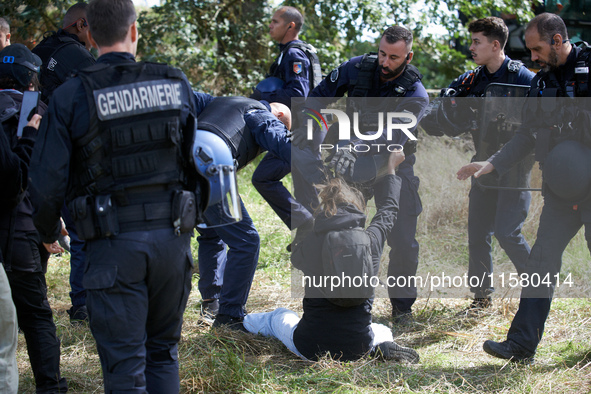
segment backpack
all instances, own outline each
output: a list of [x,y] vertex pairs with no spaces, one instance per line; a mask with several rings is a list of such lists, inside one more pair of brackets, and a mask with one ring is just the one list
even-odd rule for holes
[[[360,305],[368,299],[373,297],[374,289],[371,284],[374,274],[371,251],[371,242],[369,236],[363,228],[352,228],[336,231],[331,231],[326,234],[323,241],[321,254],[324,277],[329,278],[321,291],[330,302],[341,307],[351,307]],[[338,287],[336,278],[339,278],[338,283]]]

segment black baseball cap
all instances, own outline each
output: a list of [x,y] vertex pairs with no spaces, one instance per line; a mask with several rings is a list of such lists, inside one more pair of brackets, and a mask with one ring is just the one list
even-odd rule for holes
[[24,87],[28,86],[34,74],[38,73],[42,62],[40,58],[29,50],[25,45],[16,43],[5,47],[0,53],[0,75],[11,75]]

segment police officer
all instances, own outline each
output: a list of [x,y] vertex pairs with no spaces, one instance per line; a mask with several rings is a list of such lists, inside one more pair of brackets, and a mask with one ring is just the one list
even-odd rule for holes
[[[377,55],[374,53],[352,58],[334,70],[310,93],[309,97],[342,97],[346,92],[349,97],[403,97],[395,109],[387,109],[399,112],[407,111],[415,115],[418,123],[421,119],[429,102],[427,93],[421,82],[422,76],[416,68],[410,64],[413,57],[412,46],[412,33],[404,27],[394,26],[385,30],[381,38]],[[409,150],[406,158],[397,171],[402,180],[399,214],[395,226],[386,239],[391,248],[388,275],[396,277],[408,277],[416,274],[418,262],[418,243],[415,238],[417,219],[422,207],[418,193],[419,179],[414,175],[413,166],[415,162],[415,155]],[[407,319],[411,313],[411,307],[416,299],[416,287],[408,286],[389,289],[393,310],[393,317],[398,321]],[[346,155],[332,159],[340,171],[344,173],[357,161],[355,155]],[[398,132],[389,143],[405,144],[409,138],[404,133]],[[302,133],[295,133],[293,143],[301,146]]]
[[[469,265],[468,276],[479,278],[478,285],[471,288],[475,298],[467,310],[486,308],[492,305],[490,294],[493,290],[489,274],[492,272],[492,259],[491,236],[495,236],[519,272],[522,272],[522,267],[530,251],[530,247],[521,233],[521,229],[526,218],[531,198],[530,192],[514,190],[501,190],[485,188],[473,181],[469,196],[468,234],[469,242]],[[504,54],[504,48],[508,38],[508,29],[502,19],[497,17],[487,17],[472,21],[468,26],[472,41],[470,48],[473,59],[480,67],[461,75],[450,84],[446,92],[451,92],[454,97],[483,97],[487,86],[492,83],[498,83],[529,86],[534,74],[526,68],[524,64],[518,61],[514,61]],[[481,128],[470,128],[477,152],[473,159],[484,156],[486,152],[480,152]],[[500,179],[499,184],[509,184],[504,179]],[[460,122],[466,123],[468,119],[461,119]],[[457,106],[462,106],[460,98]]]
[[[587,148],[577,141],[589,142],[589,108],[577,105],[577,101],[570,99],[559,108],[544,107],[551,101],[528,99],[525,105],[522,125],[515,135],[501,150],[486,161],[473,163],[462,167],[458,173],[458,179],[466,179],[472,175],[476,177],[495,171],[502,176],[535,148],[536,158],[543,164],[544,200],[536,241],[525,264],[525,275],[529,280],[535,275],[544,278],[547,274],[551,284],[540,283],[523,287],[519,307],[504,342],[485,341],[483,349],[493,356],[514,361],[533,362],[534,355],[544,330],[544,325],[549,313],[556,277],[560,270],[563,252],[569,242],[583,225],[588,226],[590,222],[591,204],[587,196],[591,182],[587,160],[589,156]],[[525,36],[526,45],[531,51],[531,58],[540,65],[541,71],[532,79],[529,97],[588,97],[588,70],[591,51],[586,47],[576,47],[570,44],[565,24],[559,16],[549,13],[543,13],[532,19],[526,27]],[[577,109],[575,114],[563,116],[564,109]],[[591,243],[591,231],[586,231],[587,244]],[[569,187],[555,187],[565,180]],[[574,159],[570,167],[562,165]],[[585,175],[580,179],[573,179],[581,174]]]
[[97,63],[66,82],[54,92],[61,100],[51,100],[33,156],[31,174],[36,211],[35,222],[44,243],[57,239],[59,212],[65,198],[81,238],[86,241],[87,264],[83,284],[86,289],[90,327],[96,341],[103,372],[105,392],[149,392],[174,393],[180,390],[177,342],[180,338],[183,314],[190,291],[192,259],[190,241],[195,218],[197,175],[190,163],[189,149],[193,138],[197,110],[206,100],[196,102],[185,75],[179,70],[164,65],[134,62],[139,37],[134,6],[132,0],[93,0],[88,7],[89,40],[99,53]]
[[[89,53],[90,44],[88,37],[88,24],[86,16],[87,3],[82,2],[75,4],[68,9],[63,19],[62,28],[55,32],[47,32],[43,40],[31,51],[40,57],[42,61],[40,79],[42,86],[42,98],[45,103],[49,102],[54,90],[64,82],[75,70],[85,68],[94,64],[96,59]],[[82,284],[82,279],[84,272],[85,252],[83,251],[84,243],[78,236],[77,231],[67,207],[62,208],[62,216],[67,228],[70,239],[70,284],[71,290],[70,295],[72,306],[68,311],[71,322],[88,321],[86,305],[86,292]]]
[[[304,22],[302,14],[294,7],[283,6],[276,10],[269,26],[269,32],[272,39],[279,43],[280,53],[271,67],[267,79],[259,84],[251,97],[269,102],[278,102],[286,105],[291,108],[291,97],[306,97],[311,90],[318,84],[321,78],[321,72],[316,50],[310,45],[300,40],[299,35]],[[299,182],[300,177],[294,175],[293,180],[298,193],[296,197],[299,202],[293,201],[289,192],[280,181],[292,170],[282,159],[268,153],[258,165],[252,177],[252,183],[258,191],[282,220],[291,230],[311,221],[312,202],[316,199],[316,193],[304,183]]]
[[31,51],[41,58],[43,63],[41,68],[40,79],[42,90],[42,100],[47,104],[52,96],[54,90],[64,82],[74,70],[80,70],[94,64],[95,59],[89,51],[91,47],[88,37],[89,29],[86,14],[87,3],[79,2],[70,7],[66,12],[62,24],[62,28],[55,32],[45,32],[44,39]]
[[[203,300],[201,313],[205,320],[213,322],[213,327],[226,326],[232,329],[244,330],[242,323],[244,316],[244,309],[258,262],[260,239],[257,231],[244,205],[241,200],[242,221],[228,226],[200,229],[198,256],[200,277],[198,286]],[[263,150],[267,150],[290,166],[291,158],[291,144],[288,138],[288,127],[280,119],[289,126],[291,119],[289,108],[280,103],[269,103],[241,97],[218,97],[209,104],[199,116],[199,130],[207,130],[221,137],[231,149],[233,157],[238,163],[238,169],[242,169]],[[219,223],[222,210],[218,205],[207,209],[204,214],[206,221],[215,224]]]
[[[3,126],[3,138],[9,143],[10,148],[17,156],[17,163],[10,175],[1,178],[5,184],[2,188],[8,193],[13,187],[12,196],[8,201],[4,199],[0,205],[0,254],[4,258],[3,265],[7,275],[18,317],[18,325],[24,334],[37,392],[42,393],[67,392],[67,379],[60,377],[60,342],[56,335],[56,329],[51,308],[48,301],[45,275],[50,251],[60,252],[58,245],[51,242],[44,248],[38,233],[33,223],[33,207],[29,193],[28,169],[40,119],[38,114],[31,120],[34,127],[25,127],[20,138],[16,137],[19,120],[21,107],[24,92],[38,87],[37,73],[41,64],[41,60],[22,44],[13,44],[0,51],[0,120]],[[41,115],[47,107],[41,102],[37,110]],[[2,168],[5,172],[9,166],[2,160]]]

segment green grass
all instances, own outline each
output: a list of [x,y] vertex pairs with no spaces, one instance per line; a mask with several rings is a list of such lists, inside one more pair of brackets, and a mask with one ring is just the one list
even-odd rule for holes
[[[324,359],[317,363],[304,362],[293,355],[277,340],[226,331],[213,332],[198,320],[200,298],[195,274],[179,348],[181,385],[183,392],[328,392],[353,393],[588,393],[591,389],[591,302],[588,298],[556,299],[546,325],[546,331],[533,366],[516,365],[489,356],[481,350],[485,339],[503,340],[518,305],[518,294],[495,293],[495,306],[479,317],[458,317],[458,313],[469,304],[467,289],[460,298],[434,298],[428,294],[418,299],[414,308],[416,321],[409,326],[395,327],[389,320],[390,309],[388,299],[377,299],[374,306],[374,320],[392,327],[396,340],[417,350],[422,358],[419,365],[405,365],[367,360],[345,363]],[[469,183],[455,180],[455,171],[471,157],[470,144],[464,140],[423,137],[417,157],[416,173],[421,177],[421,196],[425,210],[419,218],[418,237],[421,247],[419,272],[454,269],[462,275],[467,269],[467,195]],[[290,233],[250,185],[253,165],[241,172],[239,185],[242,196],[261,236],[261,256],[247,307],[250,312],[269,311],[282,306],[301,312],[301,299],[291,298],[289,255],[284,248],[290,241]],[[87,327],[78,328],[70,326],[66,311],[69,307],[68,256],[51,258],[47,278],[49,295],[62,345],[61,369],[73,393],[102,393],[101,371],[94,341]],[[581,231],[571,243],[564,255],[563,276],[570,272],[580,286],[584,287],[590,277],[589,252]],[[28,360],[24,338],[20,335],[18,353],[21,393],[34,393],[34,383]],[[542,201],[536,193],[524,230],[527,240],[533,243]],[[512,271],[512,265],[496,242],[493,255],[496,267]],[[193,248],[195,259],[197,246],[194,241]]]

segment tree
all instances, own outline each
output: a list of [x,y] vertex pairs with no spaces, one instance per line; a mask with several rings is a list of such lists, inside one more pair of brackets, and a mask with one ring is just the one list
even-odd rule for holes
[[61,22],[66,11],[73,2],[62,0],[47,1],[47,0],[3,0],[0,4],[0,16],[4,17],[9,22],[11,30],[11,43],[21,43],[31,48],[37,45],[42,39],[44,33],[48,31],[54,31],[61,27]]
[[[428,87],[442,87],[462,72],[473,66],[459,50],[466,44],[468,35],[464,24],[471,19],[490,15],[513,14],[518,22],[528,20],[532,15],[530,3],[514,0],[452,0],[445,2],[434,0],[287,0],[282,4],[294,6],[301,10],[306,20],[300,37],[317,48],[324,75],[347,58],[377,49],[377,41],[385,26],[396,24],[407,26],[412,30],[415,38],[413,63],[424,73],[423,83]],[[160,6],[141,11],[138,20],[141,35],[138,47],[138,57],[143,60],[164,62],[177,66],[185,72],[196,89],[216,94],[249,94],[253,86],[263,79],[278,50],[268,36],[268,26],[273,10],[267,0],[167,0]],[[45,0],[4,0],[0,6],[0,14],[10,19],[13,42],[21,42],[32,47],[41,40],[43,32],[58,29],[67,8],[74,2],[62,0],[49,1]],[[429,30],[429,26],[444,26],[447,32],[436,37]]]

